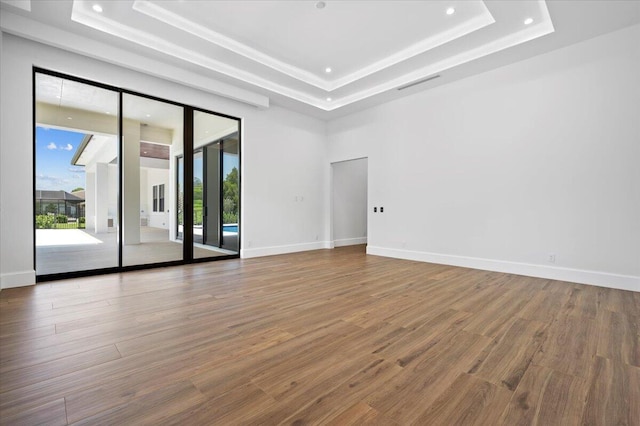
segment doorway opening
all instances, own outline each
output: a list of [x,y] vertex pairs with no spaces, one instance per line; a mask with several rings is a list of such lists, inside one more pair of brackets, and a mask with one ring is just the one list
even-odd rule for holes
[[363,244],[367,244],[368,238],[368,158],[363,158],[332,163],[332,238],[334,247]]

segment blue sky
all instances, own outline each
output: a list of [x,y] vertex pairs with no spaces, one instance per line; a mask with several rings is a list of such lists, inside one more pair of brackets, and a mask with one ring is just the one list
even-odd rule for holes
[[71,160],[84,136],[82,133],[37,127],[36,132],[36,190],[64,190],[68,192],[78,187],[85,188],[85,176],[84,167],[71,165]]

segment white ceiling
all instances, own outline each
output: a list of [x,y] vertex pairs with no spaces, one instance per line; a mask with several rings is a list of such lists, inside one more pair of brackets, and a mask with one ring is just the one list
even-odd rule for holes
[[[273,102],[324,118],[331,118],[523,59],[640,22],[640,1],[556,0],[481,1],[476,0],[410,1],[355,1],[325,0],[323,9],[316,1],[290,1],[90,0],[29,1],[1,0],[3,11],[2,30],[53,44],[38,32],[38,25],[25,30],[26,25],[18,25],[18,19],[26,18],[78,35],[78,44],[85,38],[100,41],[179,67],[189,72],[268,96]],[[397,88],[437,75],[441,77],[402,91]],[[95,12],[94,5],[102,6],[102,12]],[[73,50],[83,50],[76,46],[67,46]],[[451,7],[456,13],[446,14]]]

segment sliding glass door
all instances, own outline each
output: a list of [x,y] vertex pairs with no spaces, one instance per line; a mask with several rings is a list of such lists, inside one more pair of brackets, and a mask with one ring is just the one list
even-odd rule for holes
[[202,111],[194,111],[193,194],[194,215],[193,226],[193,258],[202,258],[238,254],[240,174],[238,134],[239,130],[238,121]]
[[71,275],[88,275],[92,272],[111,272],[151,265],[181,264],[203,259],[237,257],[239,253],[240,173],[239,120],[187,106],[44,70],[34,69],[34,189],[35,267],[38,280],[62,278]]
[[123,148],[122,152],[123,168],[122,174],[123,178],[123,266],[170,262],[183,260],[183,245],[176,237],[177,222],[173,213],[178,207],[175,182],[184,178],[180,174],[184,172],[175,168],[177,156],[183,154],[183,107],[149,98],[125,93],[123,97],[122,119]]
[[119,129],[118,123],[119,93],[113,90],[49,74],[35,73],[34,80],[35,133],[34,152],[35,157],[34,186],[35,269],[38,276],[117,267],[119,265],[118,230],[119,155],[118,151]]

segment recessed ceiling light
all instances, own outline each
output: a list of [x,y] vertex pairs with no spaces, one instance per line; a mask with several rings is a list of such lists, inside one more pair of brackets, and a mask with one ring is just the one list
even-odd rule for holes
[[57,99],[61,99],[61,96],[60,95],[56,95],[56,96]]
[[146,114],[146,117],[151,117],[151,115],[150,114]]
[[317,9],[321,9],[325,8],[326,4],[324,1],[318,1],[315,6],[316,6]]
[[103,12],[103,8],[98,4],[94,4],[92,7],[93,10],[98,13],[102,13]]
[[143,154],[147,154],[147,151],[143,151]]
[[326,73],[330,73],[332,72],[332,68],[330,67],[326,67],[325,70]]
[[332,98],[331,97],[327,97],[326,100],[328,101],[332,101]]
[[533,19],[531,18],[527,18],[526,20],[525,18],[524,24],[527,25],[531,25],[529,24],[533,23]]
[[447,16],[448,15],[451,15],[455,13],[455,9],[453,7],[449,7],[446,11]]
[[67,117],[68,120],[72,120],[72,117],[68,116],[70,117]]

